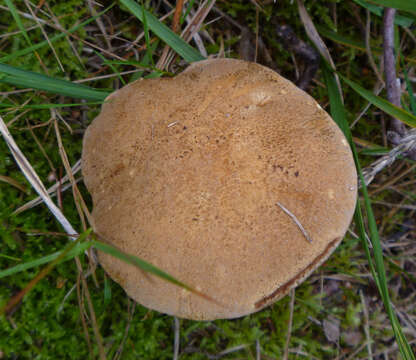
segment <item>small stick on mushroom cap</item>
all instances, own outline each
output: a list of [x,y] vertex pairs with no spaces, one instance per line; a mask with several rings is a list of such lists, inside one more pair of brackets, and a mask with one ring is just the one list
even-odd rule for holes
[[312,239],[299,221],[294,214],[293,214],[286,208],[281,204],[278,201],[277,204],[288,216],[290,216],[295,223],[303,234],[308,242],[312,243]]

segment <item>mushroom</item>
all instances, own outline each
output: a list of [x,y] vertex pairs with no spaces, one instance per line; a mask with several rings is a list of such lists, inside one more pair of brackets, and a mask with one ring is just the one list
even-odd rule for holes
[[214,303],[184,289],[148,274],[107,254],[99,253],[99,261],[110,276],[124,288],[128,295],[146,307],[179,317],[200,320],[240,317],[260,310],[284,296],[327,259],[341,241],[350,223],[355,207],[357,191],[356,171],[348,143],[335,123],[313,98],[273,71],[258,64],[232,59],[216,59],[194,63],[175,78],[138,80],[111,94],[103,105],[101,112],[85,132],[82,159],[84,181],[92,196],[94,229],[99,236],[124,251],[146,260],[187,284],[219,301]]

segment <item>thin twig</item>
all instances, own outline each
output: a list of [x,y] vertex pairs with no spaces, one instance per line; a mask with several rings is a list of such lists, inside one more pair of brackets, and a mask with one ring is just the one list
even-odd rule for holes
[[11,32],[6,33],[4,34],[0,34],[0,39],[8,38],[9,37],[23,33],[24,31],[28,32],[39,27],[39,25],[32,25],[32,26],[25,28],[23,29],[25,30],[19,30]]
[[26,7],[28,8],[31,14],[38,25],[41,31],[53,53],[56,59],[61,70],[61,71],[65,73],[65,71],[63,66],[54,47],[49,39],[49,38],[45,30],[39,20],[39,19],[34,13],[27,0],[25,0]]
[[139,71],[143,71],[143,68],[139,68],[141,69],[137,69],[125,71],[123,72],[110,74],[104,75],[88,78],[72,81],[75,83],[83,83],[93,81],[110,78],[115,77],[122,75],[131,74]]
[[[372,104],[371,102],[368,102],[361,112],[351,124],[350,127],[350,129],[354,128],[354,127],[357,123],[368,110]],[[377,97],[380,93],[384,88],[385,86],[383,81],[383,84],[379,82],[378,81],[374,87],[373,92]]]
[[370,191],[369,194],[372,197],[376,194],[386,189],[386,188],[390,188],[396,184],[397,182],[413,172],[416,168],[416,164],[413,164],[402,171],[396,175],[392,176],[385,182],[378,187],[373,190]]
[[[180,28],[180,20],[184,3],[184,1],[182,0],[178,0],[175,7],[174,14],[171,27],[174,32],[177,33]],[[170,49],[169,45],[165,44],[164,48],[157,64],[157,66],[159,66],[164,69],[169,69],[166,65],[169,60],[168,60],[172,55],[171,49]],[[169,6],[171,6],[170,3]]]
[[290,212],[287,208],[284,207],[281,203],[277,202],[276,204],[290,217],[299,228],[302,233],[307,240],[311,243],[312,243],[312,239],[299,221],[294,214]]
[[230,16],[219,9],[218,7],[214,6],[213,9],[213,11],[217,13],[228,22],[232,25],[237,28],[241,31],[245,28],[241,25]]
[[370,329],[369,322],[369,315],[368,311],[363,292],[360,290],[359,292],[363,308],[364,320],[364,330],[367,342],[368,359],[370,360],[374,358],[373,357],[371,345]]
[[283,358],[283,360],[287,360],[288,359],[290,342],[293,323],[294,304],[295,298],[295,289],[291,289],[290,292],[290,303],[288,328],[286,338],[285,348]]
[[82,273],[78,272],[77,280],[76,282],[77,296],[78,304],[80,311],[80,316],[84,334],[87,344],[91,357],[92,359],[93,357],[93,351],[90,336],[88,331],[88,327],[86,319],[86,314],[84,301],[83,296],[81,290],[81,281]]
[[[113,52],[113,48],[111,42],[111,37],[109,37],[107,33],[106,28],[100,17],[97,17],[96,20],[95,20],[103,36],[106,43],[107,47],[110,52]],[[90,0],[87,0],[88,6],[92,16],[97,16],[98,14],[94,6],[94,2]]]
[[261,347],[259,339],[257,337],[256,342],[256,360],[261,360]]
[[239,345],[226,349],[215,355],[210,356],[209,358],[214,360],[219,359],[229,354],[231,354],[242,350],[248,347],[248,345],[246,344],[241,344],[243,345]]
[[[69,37],[67,36],[65,37],[71,48],[73,52],[77,58],[80,64],[83,68],[85,71],[86,69],[86,68],[83,61],[80,56],[78,51],[76,47]],[[47,9],[49,13],[51,18],[55,24],[56,26],[61,27],[63,27],[62,26],[59,21],[59,18],[56,16],[54,14],[48,3],[48,2],[45,1],[45,6]]]
[[132,321],[135,310],[137,304],[135,301],[128,299],[128,309],[127,313],[128,313],[127,325],[125,329],[124,335],[119,347],[117,350],[113,360],[117,360],[121,359],[121,357],[124,347],[129,331]]
[[13,178],[8,176],[0,175],[0,181],[4,182],[18,189],[24,193],[27,194],[27,190],[25,186],[21,184],[16,180]]
[[[368,343],[364,342],[346,358],[344,359],[347,360],[357,360],[357,354],[358,354],[368,345],[366,344]],[[367,358],[366,360],[368,360]]]
[[178,318],[174,316],[174,349],[173,360],[177,360],[179,358],[180,340],[180,322]]
[[173,32],[178,32],[180,23],[180,20],[184,3],[184,0],[177,0],[176,5],[175,11],[172,22],[172,26],[171,27]]
[[[384,63],[386,82],[387,98],[390,102],[398,107],[401,107],[400,97],[401,99],[400,88],[396,74],[396,65],[394,49],[394,20],[396,12],[396,9],[392,8],[386,8],[384,12],[383,25],[383,39]],[[391,131],[387,134],[390,142],[395,145],[399,144],[407,132],[405,124],[395,117],[391,117],[390,127]],[[416,160],[416,147],[411,148],[405,156],[413,160]]]
[[[395,66],[394,41],[394,21],[396,9],[392,8],[386,8],[384,12],[383,26],[383,37],[384,41],[383,45],[384,49],[384,62],[386,82],[387,99],[393,104],[400,107],[400,90],[397,84],[397,80]],[[405,125],[397,119],[393,117],[391,125],[391,128],[400,135],[404,135],[405,131]]]
[[68,37],[73,38],[81,42],[86,45],[91,47],[111,57],[121,61],[124,61],[125,59],[115,54],[110,51],[104,49],[87,40],[83,39],[75,34],[68,31],[59,24],[51,24],[47,23],[47,25],[53,28],[66,34]]
[[408,205],[396,204],[383,201],[379,201],[375,200],[371,203],[381,205],[389,207],[397,207],[401,209],[411,210],[415,211],[416,210],[416,206],[414,205]]
[[296,354],[296,359],[298,359],[298,355],[300,355],[304,357],[305,359],[312,360],[320,360],[323,358],[319,358],[315,357],[309,353],[306,352],[301,350],[301,347],[300,347],[296,349],[289,349],[289,353],[294,354]]
[[[19,10],[16,11],[26,19],[35,20],[32,15],[29,14]],[[4,6],[0,5],[0,9],[2,10],[9,11],[10,13],[10,9],[6,6]],[[45,20],[39,19],[39,23],[40,22],[44,24],[48,24],[47,23]]]
[[[195,32],[192,37],[198,49],[202,56],[207,57],[208,57],[208,54],[206,48],[205,48],[203,40],[200,35],[199,32]],[[192,20],[192,18],[188,15],[185,20],[188,25]],[[202,29],[199,29],[202,34],[204,32],[200,30]],[[191,13],[192,15],[192,10]]]
[[[71,183],[63,185],[61,185],[69,180],[68,174],[66,175],[58,181],[52,186],[47,189],[47,192],[51,197],[56,196],[56,193],[60,185],[62,192],[73,186]],[[16,209],[12,214],[18,214],[31,208],[35,207],[43,202],[42,198],[39,195],[38,197],[30,201]],[[72,168],[72,174],[75,175],[81,168],[80,164],[82,163],[79,159]],[[79,178],[74,181],[77,183],[83,178]]]
[[196,12],[195,15],[191,21],[182,32],[181,36],[187,43],[192,39],[194,34],[200,30],[203,23],[205,19],[214,5],[216,0],[205,0],[199,7]]
[[80,261],[78,255],[75,259],[77,268],[80,274],[80,279],[85,293],[85,297],[87,301],[87,303],[91,318],[92,327],[97,343],[98,348],[99,356],[101,360],[106,360],[106,356],[103,344],[102,337],[100,333],[99,328],[97,321],[93,304],[91,298],[86,279],[83,275],[83,269]]
[[[138,44],[139,41],[145,36],[145,32],[144,31],[140,33],[136,38],[126,49],[126,51],[128,51]],[[173,14],[175,10],[173,9],[166,14],[159,18],[157,19],[161,22],[162,22]]]
[[56,169],[53,164],[51,160],[47,154],[42,144],[39,140],[34,131],[33,132],[33,128],[30,124],[27,118],[26,119],[26,123],[31,134],[39,148],[43,156],[44,156],[48,163],[55,178],[56,179],[57,178],[57,174]]
[[[188,24],[182,32],[181,37],[184,41],[189,42],[200,29],[205,19],[214,5],[216,0],[204,0],[200,5],[192,18],[192,20],[188,22],[188,18],[187,20]],[[170,65],[174,59],[176,55],[173,50],[169,50],[169,52],[159,60],[156,66],[159,68],[168,69]]]

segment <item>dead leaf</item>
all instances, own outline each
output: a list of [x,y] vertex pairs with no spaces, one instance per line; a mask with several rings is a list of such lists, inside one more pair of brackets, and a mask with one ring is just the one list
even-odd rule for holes
[[328,318],[323,321],[323,327],[326,338],[331,342],[338,342],[340,335],[340,320],[334,317],[330,316]]

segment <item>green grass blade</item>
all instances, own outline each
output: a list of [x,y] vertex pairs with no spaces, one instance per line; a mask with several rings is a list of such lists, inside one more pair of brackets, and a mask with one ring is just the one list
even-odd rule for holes
[[365,149],[361,149],[363,150],[359,151],[359,154],[363,155],[376,156],[382,156],[387,154],[391,149],[383,147],[375,147],[377,148]]
[[370,0],[370,2],[381,6],[386,7],[394,8],[398,10],[406,11],[411,12],[411,13],[416,15],[416,1],[412,0]]
[[201,54],[182,39],[164,24],[162,23],[148,11],[142,9],[141,6],[132,0],[120,0],[121,3],[128,8],[130,12],[134,15],[142,22],[144,21],[144,13],[148,25],[151,30],[161,39],[165,42],[177,53],[185,60],[188,62],[193,62],[200,61],[205,59]]
[[[153,68],[151,65],[136,61],[132,60],[121,61],[119,60],[106,60],[105,59],[104,64],[123,65],[129,65],[134,66],[140,68],[149,69]],[[162,71],[161,69],[160,71]]]
[[1,254],[0,252],[0,257],[5,258],[9,260],[16,261],[22,261],[22,259],[15,257],[4,254]]
[[[155,42],[150,44],[150,51],[146,51],[140,63],[144,65],[144,69],[148,70],[151,69],[156,72],[167,75],[171,76],[173,75],[167,72],[163,72],[155,67],[151,65],[151,61],[150,57],[151,55],[155,50],[158,47],[160,39],[159,41],[158,37]],[[139,79],[143,77],[145,71],[138,71],[133,74],[133,76],[129,79],[129,83]]]
[[172,276],[155,266],[135,256],[126,253],[122,251],[111,245],[101,242],[97,240],[93,240],[93,246],[97,249],[101,251],[111,255],[127,263],[135,266],[144,271],[154,275],[163,279],[173,284],[184,288],[188,290],[193,290],[190,286],[186,285]]
[[111,285],[107,275],[105,273],[104,278],[104,306],[107,306],[111,301],[112,294],[111,289]]
[[[379,282],[377,274],[368,244],[366,237],[366,232],[364,223],[364,219],[360,202],[357,200],[356,209],[354,215],[354,219],[357,227],[359,236],[364,248],[370,269],[374,280],[380,293],[381,289]],[[362,170],[360,169],[358,172]]]
[[[322,36],[331,40],[339,44],[348,46],[349,47],[357,49],[361,51],[365,51],[366,50],[364,42],[347,37],[322,26],[316,26],[317,29]],[[377,51],[379,52],[382,50],[378,47]],[[375,52],[376,48],[371,50]]]
[[213,302],[221,306],[222,304],[218,303],[215,299],[197,290],[175,278],[159,268],[153,265],[148,262],[137,257],[133,255],[128,254],[122,251],[111,245],[101,242],[97,240],[92,241],[94,247],[99,250],[113,256],[146,272],[156,276],[160,278],[173,284],[183,288],[195,294],[204,298],[209,301]]
[[180,22],[181,26],[182,25],[186,19],[186,18],[189,14],[193,7],[195,0],[191,0],[187,5],[187,8],[184,14],[182,14]]
[[403,71],[406,84],[406,88],[410,99],[410,107],[413,114],[414,115],[416,116],[416,99],[413,90],[412,85],[409,79],[407,71],[402,59]]
[[[4,270],[0,270],[0,278],[6,277],[26,270],[43,264],[48,263],[56,259],[64,253],[65,249],[53,253],[35,260],[26,262]],[[71,259],[81,254],[93,244],[90,241],[82,242],[91,232],[91,230],[87,230],[87,231],[80,235],[78,239],[78,243],[64,255],[60,261],[63,262]]]
[[323,68],[323,73],[326,84],[328,89],[330,104],[331,113],[332,117],[344,134],[350,144],[354,143],[352,142],[352,136],[346,116],[345,111],[341,97],[336,82],[331,80],[334,79],[333,73],[326,69],[326,62]]
[[77,103],[55,104],[47,103],[49,104],[34,104],[22,105],[24,106],[8,103],[0,103],[0,108],[4,108],[4,110],[0,110],[0,112],[3,111],[8,111],[13,110],[18,108],[21,109],[38,109],[36,110],[47,109],[57,108],[72,107],[83,106],[98,105],[102,104],[102,100],[98,102],[93,102]]
[[42,74],[24,70],[8,65],[0,64],[0,75],[4,74],[0,78],[0,82],[8,83],[17,86],[37,89],[68,96],[75,98],[80,98],[95,101],[103,101],[108,96],[110,92],[99,90],[65,80],[53,78]]
[[143,16],[143,25],[145,38],[146,46],[146,54],[147,52],[150,59],[151,64],[154,66],[153,54],[153,50],[151,48],[150,36],[149,32],[149,28],[147,20],[146,11],[143,4],[143,1],[141,0],[141,8]]
[[[363,7],[367,9],[372,13],[380,17],[384,16],[383,15],[383,8],[379,6],[372,4],[369,3],[363,0],[353,0],[354,2]],[[411,26],[414,21],[413,19],[408,17],[397,14],[396,15],[394,21],[395,24],[400,26],[407,27]]]
[[[48,43],[45,39],[44,41],[38,43],[24,49],[14,52],[13,53],[0,58],[0,63],[6,63],[11,61],[15,59],[33,52],[40,48],[48,45]],[[62,32],[59,34],[49,38],[51,44],[52,43],[64,37],[69,33],[72,33],[92,22],[112,8],[116,4],[113,4],[108,7],[99,13],[95,16],[90,18],[83,22],[74,26],[65,32]]]
[[123,78],[120,73],[116,68],[111,62],[107,63],[105,57],[103,56],[98,52],[94,50],[94,53],[105,63],[110,67],[114,74],[117,74],[117,76],[123,86],[127,85],[126,84],[125,80]]
[[386,113],[398,119],[404,123],[412,127],[416,127],[416,116],[392,104],[388,101],[380,97],[375,95],[370,91],[367,90],[356,83],[339,74],[338,74],[342,80],[348,84],[351,88],[368,101]]
[[58,256],[54,259],[35,276],[26,286],[9,300],[5,306],[0,309],[0,316],[11,311],[38,283],[52,271],[54,267],[62,261],[67,255],[70,252],[79,245],[80,241],[86,238],[90,234],[91,230],[89,229],[82,234],[74,241],[67,245]]
[[18,13],[18,12],[13,3],[11,0],[5,0],[5,2],[9,9],[18,27],[22,33],[25,39],[29,45],[33,45],[32,44],[24,26]]
[[383,254],[377,227],[369,196],[367,190],[356,150],[352,138],[348,124],[345,110],[342,104],[342,100],[336,97],[340,97],[332,71],[324,61],[322,69],[327,86],[330,99],[331,109],[331,114],[344,133],[350,143],[357,170],[362,186],[361,191],[364,198],[364,203],[367,217],[371,243],[373,248],[373,259],[371,255],[367,242],[363,218],[359,202],[357,202],[355,217],[361,240],[364,246],[369,265],[389,318],[400,352],[404,359],[409,360],[415,360],[412,350],[407,340],[404,335],[396,315],[393,310],[388,289],[386,274],[383,259]]

